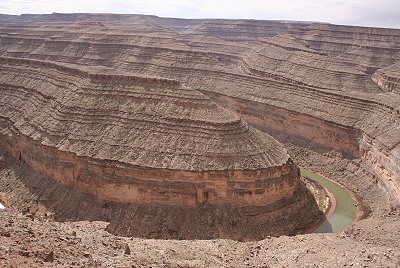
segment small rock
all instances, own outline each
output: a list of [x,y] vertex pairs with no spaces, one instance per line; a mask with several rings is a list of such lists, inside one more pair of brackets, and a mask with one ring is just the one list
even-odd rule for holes
[[44,259],[45,262],[53,262],[54,260],[54,253],[52,250]]
[[10,237],[11,236],[10,231],[5,230],[1,229],[0,230],[0,236],[6,237]]
[[26,208],[22,209],[22,214],[24,215],[28,213],[29,211],[29,207],[24,207]]
[[85,251],[84,253],[83,251],[83,256],[88,258],[89,257],[92,255],[90,253]]
[[26,257],[29,257],[30,253],[29,251],[25,250],[20,250],[19,253],[19,255]]
[[125,244],[124,247],[124,254],[126,255],[130,255],[131,251],[128,244]]

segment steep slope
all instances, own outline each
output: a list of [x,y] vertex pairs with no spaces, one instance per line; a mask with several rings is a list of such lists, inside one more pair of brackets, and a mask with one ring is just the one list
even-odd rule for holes
[[372,75],[372,80],[379,85],[382,89],[386,91],[390,91],[399,94],[400,92],[400,78],[399,74],[400,66],[400,62],[397,63],[378,70]]

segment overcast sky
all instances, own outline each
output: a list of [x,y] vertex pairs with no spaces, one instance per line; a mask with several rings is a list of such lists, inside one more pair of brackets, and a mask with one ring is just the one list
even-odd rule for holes
[[0,0],[0,13],[7,14],[33,13],[40,14],[56,12],[71,13],[115,13],[156,15],[166,17],[193,18],[220,18],[282,20],[318,21],[339,24],[400,28],[400,0],[282,0],[163,0],[49,0]]

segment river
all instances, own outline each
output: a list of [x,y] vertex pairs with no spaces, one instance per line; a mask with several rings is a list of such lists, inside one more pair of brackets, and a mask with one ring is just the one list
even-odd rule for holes
[[356,216],[356,208],[353,200],[350,194],[347,190],[335,183],[317,174],[306,169],[300,168],[301,174],[310,178],[311,179],[316,181],[323,186],[329,190],[334,196],[336,200],[336,206],[332,214],[321,224],[322,225],[313,232],[317,233],[338,233],[342,231],[347,227],[352,224]]

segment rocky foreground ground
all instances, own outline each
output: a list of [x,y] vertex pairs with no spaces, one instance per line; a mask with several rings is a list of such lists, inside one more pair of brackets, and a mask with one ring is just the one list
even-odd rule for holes
[[89,222],[85,221],[64,223],[49,221],[41,221],[11,210],[1,210],[0,215],[0,267],[7,267],[400,267],[400,255],[399,246],[400,231],[398,227],[399,215],[387,215],[381,218],[375,218],[361,221],[341,234],[310,234],[291,237],[272,237],[261,241],[249,242],[239,242],[231,240],[208,240],[190,241],[168,240],[149,240],[114,236],[105,231],[107,223],[103,222]]

